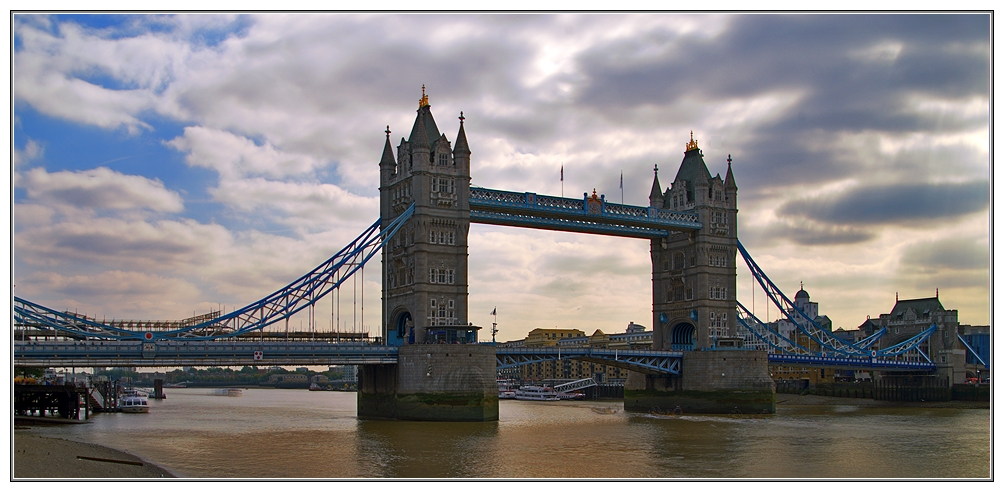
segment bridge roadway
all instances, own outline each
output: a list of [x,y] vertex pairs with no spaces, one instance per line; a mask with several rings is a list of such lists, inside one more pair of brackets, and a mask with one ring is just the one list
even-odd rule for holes
[[[339,365],[396,364],[398,360],[397,347],[358,343],[332,343],[324,341],[273,342],[231,341],[185,341],[159,340],[153,341],[14,341],[13,360],[15,366],[44,367],[151,367],[274,365]],[[649,374],[680,374],[684,352],[670,351],[601,349],[586,347],[544,347],[540,348],[498,347],[496,351],[497,369],[504,369],[537,362],[566,359],[580,359]],[[770,354],[767,359],[774,364],[822,367],[838,369],[869,369],[911,371],[934,371],[936,365],[925,362],[827,357],[778,355]]]

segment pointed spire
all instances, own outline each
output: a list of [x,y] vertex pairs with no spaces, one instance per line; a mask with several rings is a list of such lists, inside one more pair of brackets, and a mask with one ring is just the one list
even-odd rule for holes
[[654,178],[652,187],[649,198],[650,200],[650,206],[660,208],[663,206],[663,192],[658,177],[658,167],[656,163],[654,167]]
[[736,190],[737,188],[731,166],[732,160],[730,153],[727,160],[728,166],[726,178],[724,183],[726,190]]
[[460,122],[460,126],[454,149],[454,155],[460,154],[464,154],[468,156],[471,154],[468,144],[464,128],[464,118],[462,110],[459,117]]
[[423,110],[428,111],[423,108],[420,108],[413,128],[409,140],[409,142],[413,151],[422,150],[420,149],[428,150],[431,148],[429,142],[427,131],[424,121],[425,119],[422,114]]
[[395,165],[395,161],[392,147],[389,139],[391,132],[388,125],[385,132],[386,136],[385,145],[380,163],[381,166],[385,165],[389,165],[391,166]]

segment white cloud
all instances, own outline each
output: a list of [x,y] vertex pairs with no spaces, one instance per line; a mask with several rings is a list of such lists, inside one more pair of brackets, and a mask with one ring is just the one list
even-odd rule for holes
[[42,168],[33,168],[24,173],[18,185],[24,187],[29,198],[41,203],[69,205],[73,207],[100,211],[117,210],[146,209],[157,212],[181,212],[184,207],[182,199],[177,192],[166,189],[162,182],[134,175],[126,175],[104,167],[94,169],[74,172],[70,171],[62,171],[51,173]]
[[260,145],[250,139],[226,131],[201,127],[185,127],[183,135],[164,144],[186,154],[186,162],[190,165],[209,168],[217,171],[223,180],[247,176],[264,176],[276,178],[304,175],[322,167],[325,163],[308,155],[285,152],[275,148],[271,143],[267,142]]

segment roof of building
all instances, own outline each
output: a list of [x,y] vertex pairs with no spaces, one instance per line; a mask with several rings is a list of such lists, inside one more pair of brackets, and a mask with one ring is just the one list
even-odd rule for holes
[[936,311],[946,311],[937,296],[932,298],[928,298],[904,300],[898,300],[889,314],[892,316],[899,316],[903,314],[909,309],[913,309],[915,313],[919,314],[928,313],[932,313]]
[[426,105],[418,108],[416,119],[409,137],[409,142],[414,148],[422,145],[418,137],[421,132],[425,137],[425,143],[430,149],[441,136],[431,111],[431,105]]
[[700,149],[696,147],[686,152],[677,174],[674,183],[684,180],[686,181],[687,201],[691,202],[695,200],[695,186],[699,179],[704,183],[710,183],[712,177],[704,161]]

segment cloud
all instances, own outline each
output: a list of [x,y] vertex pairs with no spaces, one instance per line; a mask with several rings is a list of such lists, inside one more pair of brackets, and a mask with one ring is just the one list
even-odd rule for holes
[[189,165],[203,167],[215,170],[221,175],[221,180],[247,176],[287,177],[307,174],[326,164],[308,155],[285,152],[266,142],[259,145],[250,139],[225,131],[202,127],[186,127],[183,134],[164,144],[186,154],[185,160]]
[[[41,157],[44,153],[44,146],[37,141],[29,139],[21,150],[16,147],[13,148],[13,160],[12,164],[15,169]],[[17,186],[16,181],[14,186]]]
[[146,209],[157,212],[181,212],[185,206],[178,192],[166,189],[162,182],[134,175],[126,175],[104,167],[83,171],[62,171],[51,173],[42,168],[36,168],[26,171],[17,185],[26,188],[27,196],[34,201],[102,211],[118,210]]
[[966,270],[974,270],[986,272],[989,265],[989,250],[984,240],[979,238],[949,238],[935,241],[921,242],[906,249],[900,259],[901,269],[912,271],[929,272],[936,272],[949,270],[956,274]]
[[782,216],[801,217],[828,224],[843,225],[876,225],[896,223],[924,227],[936,222],[986,210],[989,204],[988,195],[988,183],[984,181],[972,181],[964,183],[926,183],[879,186],[865,185],[832,195],[791,201],[780,207],[779,212]]

